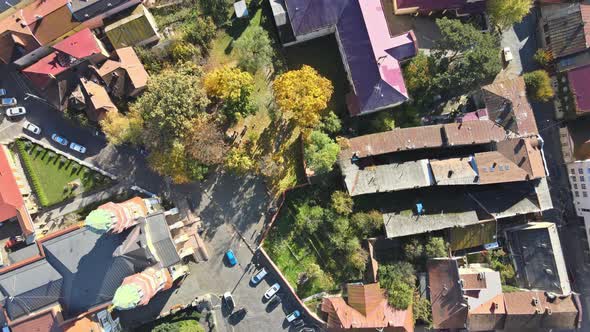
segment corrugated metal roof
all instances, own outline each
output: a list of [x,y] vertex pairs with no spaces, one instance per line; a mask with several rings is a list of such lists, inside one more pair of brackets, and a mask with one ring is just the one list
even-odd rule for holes
[[[562,15],[547,19],[547,30],[545,33],[548,39],[547,47],[552,51],[555,58],[557,58],[573,54],[585,50],[589,46],[586,35],[587,29],[584,25],[590,24],[590,21],[584,21],[584,19],[588,19],[587,8],[585,8],[586,15],[583,16],[579,7],[578,7],[576,11],[570,12],[566,15]],[[577,3],[576,6],[581,6]]]
[[341,16],[344,9],[348,4],[350,0],[286,0],[286,5],[292,28],[295,35],[300,36],[325,28],[335,26]]
[[[569,83],[571,90],[575,97],[576,111],[578,113],[585,113],[590,112],[590,85],[588,81],[590,74],[590,64],[585,66],[570,70],[567,74]],[[590,22],[588,25],[590,28]]]
[[180,257],[177,252],[168,226],[165,217],[164,213],[160,213],[151,215],[146,218],[146,231],[148,232],[148,236],[156,251],[155,255],[159,258],[161,264],[165,267],[169,267],[180,262]]

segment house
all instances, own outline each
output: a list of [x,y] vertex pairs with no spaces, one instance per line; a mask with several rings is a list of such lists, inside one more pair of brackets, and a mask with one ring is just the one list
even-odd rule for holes
[[146,7],[140,4],[127,16],[107,25],[104,29],[107,36],[114,48],[118,49],[126,47],[147,45],[152,43],[156,43],[160,38],[155,20]]
[[18,223],[23,236],[29,244],[35,239],[35,231],[32,219],[27,209],[13,172],[14,162],[10,153],[5,146],[0,146],[0,223],[5,223],[16,220]]
[[326,319],[328,331],[342,331],[346,330],[365,331],[412,332],[414,331],[414,323],[411,305],[407,310],[398,310],[391,307],[388,303],[386,291],[380,287],[378,283],[371,284],[347,284],[347,291],[348,296],[346,300],[341,296],[323,297],[321,305],[321,311],[328,317]]
[[520,286],[524,288],[545,291],[549,291],[558,294],[567,294],[571,293],[571,289],[557,228],[554,223],[544,222],[534,222],[507,229],[505,238],[508,239],[508,244],[516,271],[517,280]]
[[[62,231],[45,236],[36,242],[37,254],[19,263],[0,270],[0,300],[7,325],[24,331],[34,324],[45,326],[45,331],[75,331],[77,327],[100,326],[104,331],[110,326],[115,331],[120,331],[117,320],[113,320],[105,309],[113,304],[115,309],[128,310],[144,305],[160,292],[171,287],[174,281],[186,274],[189,269],[180,261],[187,255],[184,251],[188,238],[197,230],[190,220],[182,220],[171,225],[166,217],[175,213],[159,211],[159,204],[152,199],[146,200],[136,197],[121,203],[105,203],[89,214],[82,225],[76,225]],[[173,236],[171,228],[183,230],[186,239]]]
[[499,273],[479,264],[462,264],[463,259],[453,258],[438,258],[429,260],[427,265],[433,322],[433,328],[445,330],[492,331],[549,331],[554,328],[559,329],[570,329],[579,328],[581,321],[581,303],[578,294],[570,294],[558,296],[550,292],[521,290],[507,293],[503,292]]
[[279,34],[285,47],[334,33],[337,41],[342,59],[352,91],[346,98],[348,109],[352,116],[367,114],[399,105],[410,98],[404,81],[400,64],[417,54],[417,41],[412,31],[393,36],[389,30],[381,0],[368,0],[364,1],[354,0],[335,1],[327,0],[314,1],[310,0],[271,0],[271,6]]
[[115,59],[110,59],[103,63],[97,73],[102,79],[110,91],[111,95],[118,97],[135,97],[145,90],[149,76],[132,47],[127,47],[115,50]]
[[94,28],[103,25],[103,20],[108,17],[140,3],[141,3],[141,0],[71,0],[69,6],[70,9],[74,18],[79,21],[89,21],[87,26]]
[[437,13],[453,12],[457,16],[463,16],[485,12],[486,6],[486,0],[440,0],[436,1],[428,0],[393,0],[394,12],[397,15],[410,14],[431,15]]
[[571,93],[574,97],[575,111],[577,116],[584,115],[590,113],[590,87],[587,81],[590,74],[590,63],[584,66],[572,69],[567,72],[567,77]]
[[111,99],[105,87],[91,80],[85,78],[81,78],[80,81],[84,97],[86,101],[85,104],[85,110],[90,120],[95,121],[103,120],[108,112],[118,112],[118,109]]
[[540,5],[541,13],[541,17],[539,21],[539,39],[543,48],[550,52],[556,60],[558,70],[563,71],[590,64],[590,54],[588,50],[590,46],[590,4],[582,2],[577,2],[573,3],[545,3]]

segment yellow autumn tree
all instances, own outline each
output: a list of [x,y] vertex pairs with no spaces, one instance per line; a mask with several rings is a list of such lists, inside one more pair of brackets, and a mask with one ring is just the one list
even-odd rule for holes
[[306,128],[314,128],[320,121],[320,112],[326,109],[333,92],[333,87],[331,81],[321,76],[316,70],[309,66],[305,65],[299,70],[293,70],[285,73],[276,78],[273,85],[275,100],[280,110],[292,118],[299,127]]
[[232,67],[226,65],[210,72],[205,75],[203,83],[207,95],[218,102],[224,114],[234,120],[238,116],[244,116],[255,113],[256,109],[251,99],[251,95],[254,89],[254,78],[250,73],[243,71],[236,67]]
[[132,111],[127,116],[123,115],[118,112],[108,112],[103,120],[99,123],[108,140],[111,144],[118,145],[128,142],[137,142],[141,133],[142,119],[138,113]]

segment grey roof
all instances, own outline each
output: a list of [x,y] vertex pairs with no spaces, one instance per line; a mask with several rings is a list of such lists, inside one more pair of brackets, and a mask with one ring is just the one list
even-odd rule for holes
[[351,196],[366,194],[370,193],[394,191],[430,186],[434,184],[432,176],[429,170],[429,162],[425,159],[401,163],[395,163],[382,165],[370,166],[361,169],[358,165],[353,163],[349,160],[341,160],[342,171],[347,189]]
[[5,1],[1,1],[0,4],[0,13],[2,13],[6,11],[13,6],[23,1],[24,0],[7,0]]
[[[372,195],[373,200],[383,200],[396,203],[382,206],[390,206],[384,210],[383,216],[387,237],[391,238],[423,233],[455,227],[462,227],[488,221],[543,211],[539,206],[536,192],[539,182],[523,182],[521,183],[498,184],[483,186],[453,186],[429,187],[416,190],[411,190],[381,194],[383,198],[376,198]],[[416,214],[416,203],[421,203],[425,212],[421,215]]]
[[1,275],[0,280],[1,300],[6,311],[11,320],[45,307],[58,301],[63,287],[63,279],[56,269],[49,264],[47,260],[43,259],[38,261]]
[[146,218],[146,230],[153,245],[156,251],[154,254],[158,257],[160,262],[164,267],[168,267],[178,263],[180,260],[176,247],[172,240],[172,237],[163,212],[151,215]]
[[75,18],[80,21],[84,21],[103,13],[116,7],[129,0],[70,0],[70,8]]
[[569,294],[571,290],[557,229],[555,223],[544,222],[539,223],[531,223],[506,230],[506,233],[514,262],[516,266],[517,279],[521,287],[530,289],[543,290],[564,294]]
[[36,243],[29,245],[16,251],[9,252],[8,255],[9,260],[12,264],[23,261],[30,258],[40,255],[39,249]]
[[300,36],[325,28],[329,28],[335,26],[341,16],[344,9],[350,0],[285,0],[288,13],[293,31],[296,36]]
[[125,252],[121,247],[131,235],[135,235],[134,228],[119,234],[98,234],[89,229],[83,228],[60,236],[43,243],[47,260],[63,277],[64,284],[61,301],[64,308],[64,316],[68,318],[79,314],[97,305],[110,301],[116,290],[121,284],[124,278],[143,270],[149,262],[149,255],[146,251],[143,259],[137,255],[141,251],[135,251],[136,255],[133,259],[115,253]]

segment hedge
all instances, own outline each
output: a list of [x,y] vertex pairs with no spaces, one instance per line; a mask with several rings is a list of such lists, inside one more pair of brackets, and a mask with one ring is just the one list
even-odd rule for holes
[[47,197],[40,183],[40,181],[36,172],[34,172],[31,159],[26,147],[28,145],[30,148],[30,144],[26,144],[25,141],[19,139],[16,142],[17,147],[27,173],[31,182],[33,188],[41,205],[44,206],[48,206],[49,202]]

